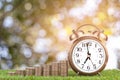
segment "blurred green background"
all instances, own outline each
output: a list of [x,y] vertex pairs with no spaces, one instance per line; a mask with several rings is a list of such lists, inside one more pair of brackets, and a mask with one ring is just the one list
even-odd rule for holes
[[[72,34],[72,29],[75,29],[81,25],[87,23],[95,25],[104,30],[105,32],[109,37],[109,39],[107,43],[108,52],[110,53],[109,58],[108,66],[110,69],[115,68],[119,68],[120,59],[119,61],[120,53],[119,55],[120,50],[119,46],[120,40],[120,0],[0,0],[0,68],[3,69],[24,68],[28,66],[31,66],[43,64],[51,62],[56,61],[67,59],[68,52],[71,44],[69,40],[69,35]],[[113,66],[110,64],[113,63]]]

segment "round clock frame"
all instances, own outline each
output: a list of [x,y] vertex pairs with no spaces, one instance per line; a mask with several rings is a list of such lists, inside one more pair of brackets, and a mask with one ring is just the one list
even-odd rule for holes
[[[100,30],[96,26],[93,25],[90,25],[90,24],[86,24],[79,27],[76,31],[74,29],[73,32],[74,34],[70,36],[70,40],[72,40],[75,39],[76,36],[76,40],[73,43],[70,49],[68,57],[69,63],[72,69],[75,71],[76,73],[80,75],[94,75],[100,73],[105,67],[108,61],[108,53],[106,48],[101,40],[101,37],[99,36],[100,35],[100,33],[102,33],[104,35],[104,40],[107,40],[107,36],[103,32],[100,32]],[[101,47],[102,48],[102,50],[103,51],[102,54],[100,53],[101,55],[103,54],[104,56],[103,56],[103,59],[101,64],[99,64],[99,66],[96,65],[98,64],[98,60],[97,59],[98,58],[98,55],[99,53],[97,51],[95,51],[96,48],[93,48],[92,51],[91,51],[88,49],[90,46],[88,46],[88,43],[89,41],[92,41],[98,43],[96,45],[99,44],[99,47]],[[79,61],[78,61],[79,63],[78,64],[74,56],[75,56],[75,54],[76,54],[75,51],[76,46],[80,45],[82,42],[86,41],[86,43],[85,44],[86,46],[85,47],[86,47],[86,49],[84,49],[84,52],[79,52],[79,53],[76,53],[80,55],[81,54],[81,56],[78,57],[81,58],[81,59],[79,59]],[[96,28],[97,31],[94,31],[92,34],[92,35],[84,35],[84,31],[80,30],[81,27],[90,26]],[[95,69],[92,69],[91,71],[88,70],[89,71],[85,70],[85,69],[81,68],[82,65],[84,66],[84,65],[86,65],[86,63],[90,65],[90,67],[88,69],[91,67],[91,65],[94,67],[94,65],[95,65]],[[83,35],[82,36],[78,36],[79,35],[77,31],[82,32]],[[98,35],[97,36],[94,36],[94,33],[98,32]],[[93,59],[93,61],[92,61],[92,58],[95,58],[95,59]],[[97,64],[93,64],[93,62]],[[88,32],[91,32],[91,31],[88,31]],[[93,55],[96,55],[96,56],[93,56]],[[90,62],[91,62],[91,65],[90,65]],[[95,44],[93,43],[95,45]],[[93,52],[91,53],[91,52]],[[93,54],[93,53],[95,53]],[[82,55],[84,55],[82,56]],[[82,60],[82,59],[84,59]],[[79,63],[81,63],[79,64]],[[87,42],[88,41],[88,42]],[[98,50],[98,49],[97,49]],[[81,53],[82,53],[82,54]],[[97,55],[96,55],[97,54]],[[92,57],[91,56],[92,56]],[[96,58],[95,58],[96,57]],[[89,61],[89,62],[88,62]],[[96,67],[97,66],[97,67]],[[93,71],[92,70],[93,70]]]

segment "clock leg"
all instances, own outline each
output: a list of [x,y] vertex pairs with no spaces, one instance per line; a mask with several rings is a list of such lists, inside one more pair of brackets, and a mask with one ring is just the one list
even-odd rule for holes
[[101,76],[101,73],[100,72],[96,73],[100,76]]
[[79,72],[77,72],[77,75],[79,75]]

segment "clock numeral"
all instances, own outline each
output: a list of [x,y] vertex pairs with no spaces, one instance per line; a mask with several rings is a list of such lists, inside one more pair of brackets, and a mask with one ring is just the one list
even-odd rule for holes
[[97,44],[95,44],[95,49],[97,46]]
[[79,57],[79,53],[76,53],[76,57]]
[[81,60],[77,59],[77,63],[80,63],[80,61]]
[[82,47],[85,47],[87,45],[84,43],[82,43]]
[[87,66],[87,69],[90,70],[90,66]]
[[102,64],[101,60],[99,60],[99,64]]
[[81,47],[77,47],[77,51],[82,51],[82,48]]
[[101,52],[103,50],[100,48],[98,48],[98,51]]
[[96,69],[96,64],[93,64],[93,68]]
[[84,68],[84,64],[82,64],[82,68]]
[[99,58],[103,58],[103,55],[101,54],[99,54]]

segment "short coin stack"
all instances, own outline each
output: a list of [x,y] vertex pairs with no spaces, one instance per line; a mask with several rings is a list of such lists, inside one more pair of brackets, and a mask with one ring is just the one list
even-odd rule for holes
[[16,70],[15,74],[16,72],[16,75],[24,76],[25,74],[25,70]]
[[16,73],[14,72],[8,72],[9,75],[12,76],[16,75]]

